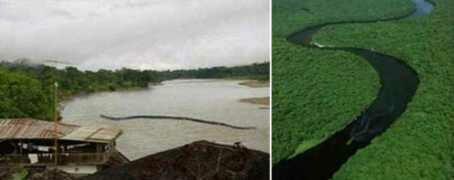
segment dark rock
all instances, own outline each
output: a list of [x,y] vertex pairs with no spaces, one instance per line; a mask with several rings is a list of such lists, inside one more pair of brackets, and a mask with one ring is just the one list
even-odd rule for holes
[[269,180],[269,154],[262,152],[248,149],[238,144],[229,146],[225,145],[217,144],[205,141],[199,141],[184,146],[141,158],[124,165],[107,169],[81,179],[86,180],[141,180],[148,179],[165,180],[169,179],[176,180],[209,179],[224,180],[241,180],[245,179],[264,180]]

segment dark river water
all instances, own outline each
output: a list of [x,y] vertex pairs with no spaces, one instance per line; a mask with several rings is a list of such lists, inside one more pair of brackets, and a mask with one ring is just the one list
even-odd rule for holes
[[365,21],[342,21],[322,24],[304,29],[293,34],[288,37],[289,42],[311,48],[316,48],[324,50],[328,53],[333,50],[349,52],[363,58],[373,67],[380,77],[381,86],[376,99],[347,126],[326,139],[321,143],[289,159],[281,161],[273,166],[273,179],[291,180],[310,179],[319,179],[321,180],[330,179],[337,170],[352,156],[360,149],[366,147],[373,139],[386,131],[400,116],[406,109],[407,104],[411,101],[417,89],[419,82],[418,73],[400,59],[392,56],[366,49],[350,47],[337,47],[322,45],[312,41],[312,36],[324,27],[341,24],[358,23],[373,23],[379,21],[389,21],[407,18],[414,18],[427,15],[433,10],[433,5],[423,0],[414,0],[416,10],[411,14],[394,18]]

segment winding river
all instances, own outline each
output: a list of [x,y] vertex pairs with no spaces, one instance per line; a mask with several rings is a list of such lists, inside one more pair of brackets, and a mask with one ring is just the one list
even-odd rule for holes
[[[115,127],[122,129],[124,133],[117,139],[117,149],[132,160],[180,146],[199,140],[206,140],[231,144],[241,141],[246,147],[269,152],[269,109],[260,109],[260,105],[238,102],[243,98],[260,97],[269,96],[269,88],[252,88],[237,84],[241,81],[231,80],[198,80],[193,79],[189,80],[181,80],[165,81],[162,85],[152,86],[148,89],[141,90],[97,93],[77,98],[65,103],[65,107],[62,112],[63,122],[87,126]],[[190,117],[239,126],[252,126],[256,129],[240,130],[222,126],[214,126],[210,124],[195,123],[188,121],[171,121],[163,119],[149,119],[141,118],[122,121],[114,121],[101,118],[101,114],[112,116],[155,115],[180,116]]]
[[432,10],[434,5],[424,0],[413,0],[417,8],[412,13],[399,17],[369,21],[345,21],[326,23],[307,28],[290,35],[287,40],[292,43],[311,48],[315,48],[325,50],[336,50],[349,52],[364,58],[375,70],[378,74],[380,78],[381,87],[375,100],[371,103],[367,109],[343,129],[329,137],[321,143],[290,159],[282,161],[273,166],[273,179],[289,180],[294,179],[330,179],[337,170],[352,156],[360,149],[370,144],[373,139],[387,130],[391,125],[406,109],[407,104],[410,102],[416,91],[419,83],[418,74],[413,69],[398,58],[372,50],[352,47],[341,47],[325,46],[312,42],[312,37],[321,29],[327,26],[342,24],[357,23],[373,23],[383,21],[389,21],[428,15]]

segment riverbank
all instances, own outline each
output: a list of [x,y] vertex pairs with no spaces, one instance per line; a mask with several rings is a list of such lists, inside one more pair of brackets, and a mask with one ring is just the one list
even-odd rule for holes
[[270,97],[258,97],[254,98],[244,98],[239,100],[240,102],[254,104],[268,106],[270,105]]
[[270,87],[270,83],[269,81],[253,80],[246,80],[244,81],[239,83],[239,85],[241,85],[253,88],[259,88]]
[[156,86],[162,85],[162,82],[158,82],[160,83],[151,83],[146,87],[128,87],[120,88],[113,90],[104,90],[88,92],[82,92],[75,94],[61,94],[59,98],[60,105],[60,109],[64,109],[65,103],[65,102],[69,102],[75,99],[80,98],[88,97],[99,93],[103,93],[122,92],[131,92],[138,91],[147,90],[151,89]]
[[[110,90],[90,92],[84,92],[76,94],[65,94],[61,95],[60,100],[60,109],[64,109],[65,105],[65,102],[69,102],[77,98],[81,98],[88,97],[97,93],[121,92],[130,92],[147,90],[151,89],[156,86],[163,85],[165,81],[157,83],[150,83],[148,87],[136,87],[122,88],[114,90]],[[227,78],[225,79],[196,79],[199,80],[220,80],[237,81],[242,80],[237,84],[244,86],[252,88],[270,88],[270,82],[268,81],[259,80],[243,78],[237,78],[239,79],[231,78]],[[252,97],[250,98],[243,98],[239,100],[241,102],[260,105],[264,105],[269,106],[270,104],[270,97]],[[175,79],[178,80],[186,80],[184,79]],[[171,81],[173,80],[168,80]]]
[[[270,105],[270,97],[268,96],[264,97],[257,97],[243,98],[239,100],[240,102],[245,103],[253,104],[258,105],[262,105],[261,109],[268,109]],[[270,87],[270,83],[269,81],[255,80],[245,80],[237,84],[251,88],[268,88]]]

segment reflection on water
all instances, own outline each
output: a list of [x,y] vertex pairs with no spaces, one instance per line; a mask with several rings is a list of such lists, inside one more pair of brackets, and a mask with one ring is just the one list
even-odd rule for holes
[[[237,100],[243,98],[268,96],[270,88],[251,88],[238,85],[239,81],[217,80],[176,80],[163,82],[163,85],[155,86],[147,90],[123,92],[99,93],[89,96],[76,98],[66,104],[62,114],[64,122],[82,125],[94,125],[121,128],[125,133],[117,140],[117,148],[129,158],[134,159],[203,139],[213,141],[229,143],[241,141],[248,147],[269,152],[269,114],[268,110],[259,109],[257,105],[241,103]],[[123,121],[119,122],[104,120],[98,116],[101,114],[116,116],[145,115],[164,115],[185,116],[223,122],[241,126],[256,126],[257,130],[236,130],[228,128],[182,121],[177,121],[142,119]]]
[[415,13],[411,16],[415,17],[420,16],[424,16],[430,14],[434,7],[431,3],[425,0],[413,0],[414,4],[415,2],[416,9]]

